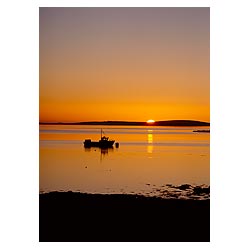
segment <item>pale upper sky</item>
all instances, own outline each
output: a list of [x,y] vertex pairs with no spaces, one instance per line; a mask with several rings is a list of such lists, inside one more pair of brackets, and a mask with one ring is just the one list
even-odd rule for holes
[[123,120],[134,121],[182,119],[190,119],[206,121],[210,120],[209,100],[210,78],[210,8],[40,8],[40,121],[46,122],[81,121]]

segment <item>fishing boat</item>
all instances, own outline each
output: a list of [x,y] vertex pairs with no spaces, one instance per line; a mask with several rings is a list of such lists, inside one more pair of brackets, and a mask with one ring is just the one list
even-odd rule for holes
[[91,139],[84,139],[86,140],[82,143],[84,143],[84,147],[87,148],[95,147],[104,148],[112,148],[115,141],[116,140],[109,140],[109,137],[103,136],[103,132],[101,128],[101,139],[98,141],[91,141]]

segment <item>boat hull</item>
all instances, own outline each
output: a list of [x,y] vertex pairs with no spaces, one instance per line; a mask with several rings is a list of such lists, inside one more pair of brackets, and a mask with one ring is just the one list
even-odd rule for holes
[[104,140],[97,141],[85,140],[84,143],[84,147],[87,148],[95,147],[104,148],[112,148],[115,141],[102,141]]

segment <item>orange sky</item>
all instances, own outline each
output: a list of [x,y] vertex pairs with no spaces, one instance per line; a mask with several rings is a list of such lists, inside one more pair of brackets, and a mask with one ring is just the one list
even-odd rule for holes
[[40,8],[40,122],[61,122],[114,120],[145,121],[149,119],[159,120],[182,119],[191,119],[205,121],[210,121],[209,98],[209,70],[210,37],[209,32],[209,8]]

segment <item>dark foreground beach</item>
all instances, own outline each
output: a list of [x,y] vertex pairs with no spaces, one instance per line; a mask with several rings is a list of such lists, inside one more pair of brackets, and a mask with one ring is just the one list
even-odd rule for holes
[[193,200],[165,199],[135,195],[115,194],[109,195],[76,193],[72,192],[50,192],[52,193],[40,194],[39,211],[39,240],[42,242],[105,242],[205,242],[210,241],[210,200]]

